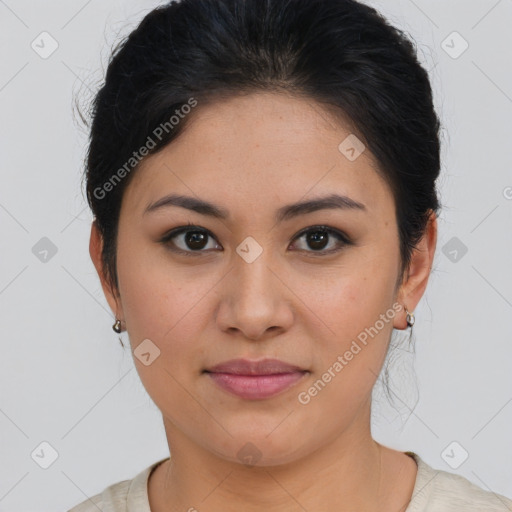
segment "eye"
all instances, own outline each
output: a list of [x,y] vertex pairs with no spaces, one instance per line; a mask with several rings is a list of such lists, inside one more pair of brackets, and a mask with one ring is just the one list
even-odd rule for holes
[[[168,233],[159,241],[171,250],[189,256],[193,256],[216,249],[211,246],[208,250],[208,243],[209,239],[216,240],[212,233],[206,229],[190,224],[173,229]],[[299,248],[300,251],[315,253],[322,255],[334,253],[340,251],[345,245],[352,245],[352,243],[346,235],[335,229],[322,225],[309,227],[303,230],[293,239],[298,240],[304,238],[306,245],[314,250]],[[222,250],[221,246],[217,242],[216,246]],[[325,250],[330,244],[332,248]],[[336,243],[331,243],[333,238]]]
[[[347,245],[351,245],[352,243],[346,235],[339,231],[322,225],[310,227],[300,232],[293,240],[299,240],[304,237],[305,244],[313,249],[312,251],[299,248],[299,250],[304,250],[307,252],[320,253],[320,255],[325,254],[329,254],[337,252]],[[324,249],[329,246],[332,237],[337,242],[331,244],[331,248],[326,250]]]
[[187,226],[183,226],[172,230],[163,237],[161,241],[164,245],[168,246],[170,250],[181,253],[188,256],[195,256],[195,253],[208,252],[204,250],[208,245],[208,239],[216,240],[208,230],[190,224]]

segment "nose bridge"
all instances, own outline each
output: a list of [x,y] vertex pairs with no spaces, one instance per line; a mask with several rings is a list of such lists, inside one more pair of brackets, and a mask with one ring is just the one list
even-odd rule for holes
[[252,237],[247,237],[236,249],[233,262],[234,268],[229,274],[229,281],[222,294],[222,301],[218,321],[223,330],[234,329],[242,332],[248,339],[259,339],[267,329],[279,327],[286,328],[291,320],[291,314],[286,306],[285,289],[275,274],[275,260],[272,256],[270,248],[259,243]]
[[248,236],[237,248],[236,253],[234,274],[235,284],[234,289],[238,305],[241,306],[251,306],[259,310],[270,309],[273,305],[275,289],[273,281],[276,279],[271,269],[272,265],[271,249],[267,245],[264,249],[254,238]]

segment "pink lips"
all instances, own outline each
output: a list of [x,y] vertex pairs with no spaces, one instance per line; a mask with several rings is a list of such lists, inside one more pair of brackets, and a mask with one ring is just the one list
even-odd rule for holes
[[244,399],[264,399],[275,395],[287,389],[302,378],[308,372],[299,367],[288,364],[276,359],[267,359],[259,361],[252,361],[244,359],[235,359],[224,362],[206,370],[207,374],[212,378],[214,382],[222,388]]

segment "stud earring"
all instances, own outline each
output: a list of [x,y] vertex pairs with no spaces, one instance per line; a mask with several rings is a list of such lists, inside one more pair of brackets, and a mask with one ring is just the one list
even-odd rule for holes
[[112,327],[113,329],[116,333],[120,333],[122,332],[121,321],[118,319],[116,319],[116,321],[113,325]]
[[413,313],[410,313],[405,307],[406,315],[406,320],[408,327],[412,327],[414,325],[415,321],[415,317]]

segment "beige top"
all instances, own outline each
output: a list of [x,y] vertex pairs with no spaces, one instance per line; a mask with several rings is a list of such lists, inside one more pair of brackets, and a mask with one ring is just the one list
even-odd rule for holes
[[[415,460],[418,466],[418,470],[411,500],[405,512],[512,512],[512,501],[504,496],[480,488],[461,476],[444,471],[434,469],[427,464],[416,454],[412,452],[404,452]],[[150,465],[130,480],[121,481],[110,486],[98,494],[72,508],[68,512],[136,512],[151,512],[147,488],[148,478],[152,470],[161,463],[168,459],[168,457]]]

